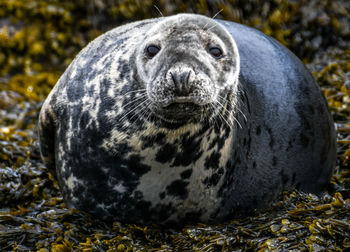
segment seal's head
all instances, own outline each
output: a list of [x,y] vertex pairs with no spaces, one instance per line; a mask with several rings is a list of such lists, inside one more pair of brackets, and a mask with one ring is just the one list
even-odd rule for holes
[[218,111],[217,103],[221,104],[220,97],[226,99],[228,89],[236,89],[239,71],[239,57],[237,47],[231,36],[222,25],[212,19],[203,16],[191,14],[181,14],[164,18],[161,22],[157,23],[147,34],[146,38],[138,49],[136,61],[137,72],[141,82],[145,84],[148,98],[151,102],[151,111],[159,118],[168,122],[182,122],[211,116]]

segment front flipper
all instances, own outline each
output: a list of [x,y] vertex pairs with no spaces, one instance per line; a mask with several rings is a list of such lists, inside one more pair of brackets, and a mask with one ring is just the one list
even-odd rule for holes
[[52,174],[56,177],[55,164],[55,126],[56,128],[55,121],[55,116],[54,111],[51,105],[45,102],[42,107],[39,117],[38,127],[40,150],[41,157],[45,164]]

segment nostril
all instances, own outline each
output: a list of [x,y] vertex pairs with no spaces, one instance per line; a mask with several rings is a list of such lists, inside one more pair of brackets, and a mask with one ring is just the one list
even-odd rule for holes
[[173,83],[175,92],[176,95],[181,96],[185,96],[189,95],[189,93],[190,87],[189,89],[190,84],[189,82],[191,71],[186,71],[178,73],[175,71],[171,72],[170,73],[171,79]]
[[178,79],[176,74],[171,72],[170,73],[171,77],[174,84],[176,87],[178,84]]
[[183,73],[182,76],[182,83],[186,85],[186,87],[188,86],[189,82],[190,73],[192,72],[189,71],[187,71]]
[[170,72],[170,73],[174,86],[176,92],[181,89],[178,76],[176,73]]

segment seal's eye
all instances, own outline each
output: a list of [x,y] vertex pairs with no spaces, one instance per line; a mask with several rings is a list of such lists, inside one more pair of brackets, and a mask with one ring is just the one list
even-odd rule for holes
[[160,50],[160,47],[155,45],[149,45],[146,49],[146,53],[149,58],[153,58]]
[[211,47],[210,49],[209,47],[209,52],[214,58],[218,59],[222,57],[223,55],[222,49],[218,47]]

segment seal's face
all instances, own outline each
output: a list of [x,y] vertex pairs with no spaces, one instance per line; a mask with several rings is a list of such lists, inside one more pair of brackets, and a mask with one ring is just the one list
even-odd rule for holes
[[166,18],[149,31],[145,40],[138,49],[136,62],[137,72],[142,82],[146,85],[147,95],[151,103],[150,108],[155,116],[169,122],[195,120],[208,117],[216,113],[223,92],[227,93],[227,89],[235,88],[237,82],[239,70],[239,58],[237,48],[232,38],[223,27],[212,19],[200,16],[181,14],[183,15]]

